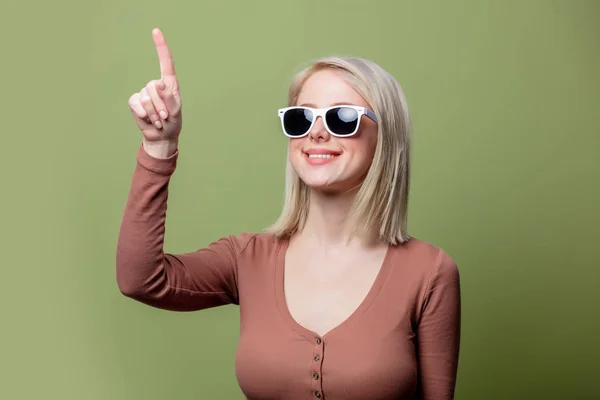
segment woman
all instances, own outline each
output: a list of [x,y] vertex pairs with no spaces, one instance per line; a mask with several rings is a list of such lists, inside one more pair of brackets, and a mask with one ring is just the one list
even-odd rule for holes
[[161,79],[150,83],[130,98],[130,108],[143,136],[122,223],[117,247],[117,281],[123,294],[146,304],[168,310],[191,311],[228,304],[240,305],[240,335],[235,367],[240,388],[248,399],[382,399],[453,399],[458,360],[460,327],[460,299],[459,276],[456,264],[441,248],[408,236],[405,228],[409,181],[409,121],[403,93],[394,79],[377,65],[364,59],[330,58],[318,61],[297,76],[290,88],[288,107],[279,110],[283,133],[289,137],[286,201],[280,218],[267,232],[233,235],[217,240],[205,248],[181,255],[162,252],[169,180],[175,170],[182,119],[180,94],[172,59],[161,31],[152,31],[161,65]]

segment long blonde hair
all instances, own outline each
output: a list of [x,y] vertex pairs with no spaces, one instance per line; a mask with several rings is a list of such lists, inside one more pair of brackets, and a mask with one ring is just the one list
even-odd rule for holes
[[[410,137],[411,129],[407,104],[403,91],[397,81],[387,72],[374,62],[362,58],[333,56],[316,60],[297,74],[290,85],[288,95],[288,105],[295,105],[300,92],[305,81],[316,72],[326,69],[334,70],[366,100],[376,114],[378,121],[378,139],[373,161],[365,178],[357,193],[349,215],[349,222],[353,232],[376,236],[390,244],[403,243],[409,239],[407,231],[407,217],[410,176]],[[285,201],[281,214],[275,223],[266,230],[279,237],[288,237],[303,228],[308,214],[310,189],[300,178],[292,166],[288,157],[286,168]]]

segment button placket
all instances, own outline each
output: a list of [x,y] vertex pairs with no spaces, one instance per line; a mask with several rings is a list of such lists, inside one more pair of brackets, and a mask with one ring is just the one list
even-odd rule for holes
[[319,399],[323,398],[322,385],[322,364],[324,345],[322,338],[316,336],[314,340],[315,345],[314,349],[312,366],[311,387],[314,398]]

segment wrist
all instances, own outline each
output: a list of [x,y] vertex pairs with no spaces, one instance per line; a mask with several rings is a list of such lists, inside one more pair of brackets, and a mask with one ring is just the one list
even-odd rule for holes
[[178,141],[174,140],[156,141],[148,141],[144,139],[142,143],[144,150],[151,156],[158,159],[163,159],[168,158],[176,152],[178,148]]

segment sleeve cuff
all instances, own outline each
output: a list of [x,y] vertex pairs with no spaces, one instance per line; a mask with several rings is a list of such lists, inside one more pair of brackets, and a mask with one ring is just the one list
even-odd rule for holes
[[178,148],[172,155],[167,158],[162,159],[156,158],[148,154],[143,147],[143,144],[140,144],[137,154],[137,163],[141,166],[148,170],[158,174],[169,175],[173,174],[176,168],[177,160],[179,153]]

